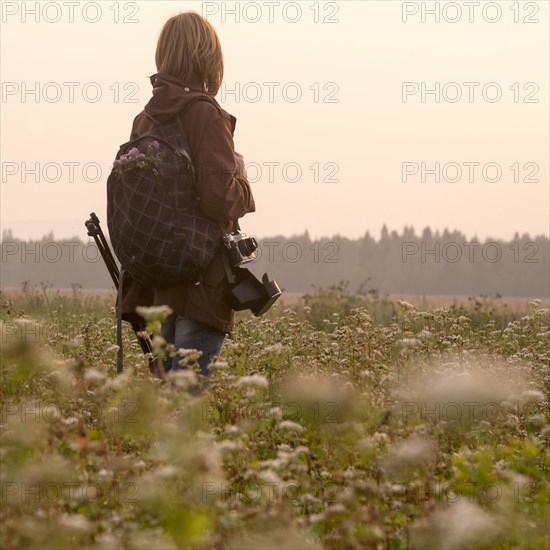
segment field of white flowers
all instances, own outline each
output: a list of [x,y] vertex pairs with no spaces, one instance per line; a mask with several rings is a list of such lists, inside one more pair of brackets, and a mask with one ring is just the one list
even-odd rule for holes
[[[227,339],[220,359],[213,363],[209,387],[196,396],[204,381],[190,368],[164,382],[153,376],[129,326],[124,328],[125,373],[116,377],[115,316],[111,301],[82,295],[62,296],[48,289],[26,289],[14,298],[1,297],[2,360],[0,389],[2,397],[0,546],[4,549],[178,549],[182,548],[289,549],[468,549],[548,549],[549,478],[549,421],[548,394],[550,345],[549,312],[536,300],[520,315],[490,300],[472,300],[471,306],[425,309],[372,294],[352,296],[339,287],[311,294],[291,308],[275,307],[266,318],[240,317],[233,339]],[[148,314],[151,329],[160,322],[163,312],[152,309]],[[183,349],[182,362],[192,367],[197,355]]]

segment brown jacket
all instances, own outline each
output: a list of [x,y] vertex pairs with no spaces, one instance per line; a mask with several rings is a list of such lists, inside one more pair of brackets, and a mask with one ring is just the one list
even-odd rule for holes
[[[196,101],[183,115],[179,114],[190,100],[206,94],[197,82],[184,82],[166,73],[158,73],[149,77],[153,88],[153,96],[134,120],[130,140],[151,129],[154,124],[150,116],[160,123],[177,116],[183,132],[189,144],[196,174],[196,188],[203,214],[220,222],[227,232],[239,229],[238,220],[247,213],[255,211],[255,204],[247,179],[242,157],[234,152],[233,136],[237,119],[221,108],[215,99],[210,97],[212,101]],[[128,321],[138,318],[135,312],[136,306],[167,305],[176,313],[226,332],[233,330],[235,311],[227,304],[228,288],[221,254],[212,260],[203,274],[197,280],[167,288],[139,287],[126,272],[122,287],[122,317]]]

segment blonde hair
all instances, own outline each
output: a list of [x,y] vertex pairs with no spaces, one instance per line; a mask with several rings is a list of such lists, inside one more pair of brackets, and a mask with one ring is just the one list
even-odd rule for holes
[[224,70],[223,55],[220,42],[217,33],[211,24],[196,12],[189,11],[178,14],[167,20],[162,29],[158,39],[155,57],[158,72],[164,72],[187,82],[198,81],[210,95],[215,96],[221,86]]

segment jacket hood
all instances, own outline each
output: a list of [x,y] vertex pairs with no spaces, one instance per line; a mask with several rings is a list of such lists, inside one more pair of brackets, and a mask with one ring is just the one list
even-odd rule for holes
[[146,113],[163,122],[172,118],[179,112],[192,100],[201,96],[208,96],[223,111],[226,117],[230,118],[231,122],[232,131],[234,131],[236,123],[236,118],[223,110],[219,105],[215,98],[206,92],[198,82],[194,81],[185,82],[167,73],[156,73],[149,77],[153,90],[153,96],[145,106],[144,109]]

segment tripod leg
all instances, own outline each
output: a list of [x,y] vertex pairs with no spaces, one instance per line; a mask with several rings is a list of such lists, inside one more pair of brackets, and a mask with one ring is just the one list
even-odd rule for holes
[[151,373],[155,374],[161,378],[164,378],[165,372],[163,363],[161,359],[152,356],[153,351],[152,346],[152,342],[148,336],[144,337],[139,333],[145,333],[146,329],[143,323],[135,321],[131,323],[133,329],[136,334],[139,344],[144,354],[150,356],[149,361],[149,369]]
[[110,248],[103,233],[102,229],[98,225],[98,234],[106,254],[113,269],[114,270],[118,273],[118,269],[117,265]]
[[[95,242],[100,252],[113,281],[115,288],[120,292],[117,298],[117,339],[119,347],[119,357],[117,361],[117,372],[122,372],[122,348],[121,331],[122,313],[121,309],[122,299],[123,272],[119,271],[117,264],[101,228],[99,219],[96,214],[92,212],[89,219],[85,223],[89,236],[93,236]],[[146,329],[145,325],[141,322],[132,322],[131,325],[140,346],[144,354],[150,354],[149,365],[149,371],[164,379],[165,372],[160,360],[152,357],[153,348],[151,340],[148,336],[144,336]]]

